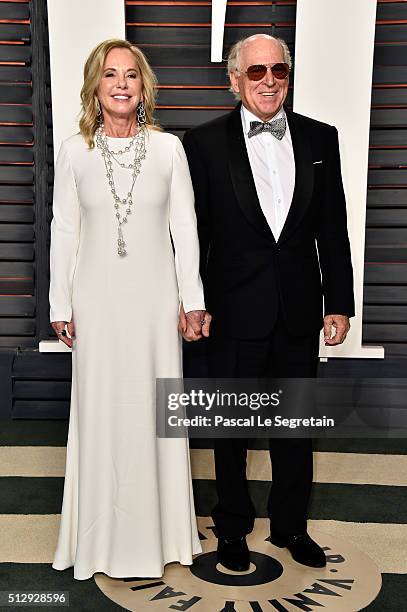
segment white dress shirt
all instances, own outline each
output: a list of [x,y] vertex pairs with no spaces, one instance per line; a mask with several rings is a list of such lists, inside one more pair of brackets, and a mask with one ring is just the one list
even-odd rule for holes
[[[287,217],[290,208],[293,195],[295,179],[295,163],[291,137],[288,122],[286,131],[284,136],[280,141],[269,132],[263,132],[249,139],[247,135],[250,129],[250,121],[260,121],[256,116],[242,105],[241,110],[241,116],[246,146],[257,193],[261,208],[276,241],[279,237]],[[286,116],[283,107],[270,121]]]

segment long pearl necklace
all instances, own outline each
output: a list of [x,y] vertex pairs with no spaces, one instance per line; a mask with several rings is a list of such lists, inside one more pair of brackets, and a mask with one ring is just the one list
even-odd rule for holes
[[[130,142],[125,148],[118,151],[113,151],[109,147],[103,124],[96,129],[96,143],[101,152],[104,161],[109,187],[113,196],[115,214],[118,224],[118,237],[117,242],[118,246],[117,251],[119,256],[123,257],[127,254],[123,234],[122,225],[127,223],[128,217],[132,211],[133,202],[132,195],[137,177],[140,173],[142,161],[145,159],[146,152],[145,143],[145,131],[142,127],[135,136],[132,137]],[[116,190],[113,171],[113,161],[117,163],[123,169],[131,170],[131,186],[126,197],[120,198]],[[118,157],[129,152],[134,146],[134,159],[132,163],[128,164],[119,161]],[[119,211],[121,205],[125,210],[124,215]]]

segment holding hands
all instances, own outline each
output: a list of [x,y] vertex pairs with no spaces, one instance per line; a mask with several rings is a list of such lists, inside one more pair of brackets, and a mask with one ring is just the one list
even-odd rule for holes
[[184,339],[189,342],[198,340],[204,337],[208,337],[209,335],[210,324],[212,319],[211,315],[204,310],[196,310],[185,313],[182,303],[180,307],[178,329]]

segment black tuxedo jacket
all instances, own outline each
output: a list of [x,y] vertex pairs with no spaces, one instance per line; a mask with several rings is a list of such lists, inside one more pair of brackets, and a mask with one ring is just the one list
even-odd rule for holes
[[337,130],[333,127],[286,110],[292,139],[296,170],[294,194],[288,216],[279,239],[275,240],[260,207],[244,139],[239,105],[230,113],[185,133],[183,142],[189,163],[195,195],[201,258],[201,269],[207,310],[214,316],[213,323],[219,332],[238,338],[260,338],[270,334],[280,308],[290,332],[300,336],[315,332],[322,327],[323,297],[325,314],[354,315],[353,278],[347,227],[345,198],[342,184]]

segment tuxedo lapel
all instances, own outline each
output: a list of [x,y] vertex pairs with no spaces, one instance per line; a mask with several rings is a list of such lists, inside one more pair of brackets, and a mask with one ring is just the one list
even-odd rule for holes
[[245,143],[242,125],[240,110],[240,103],[229,116],[227,125],[228,137],[228,149],[229,168],[236,197],[243,213],[251,225],[264,236],[275,242],[274,237],[263,213],[258,198]]
[[284,225],[277,244],[284,242],[295,229],[302,218],[311,199],[313,190],[313,171],[311,147],[308,139],[301,128],[301,118],[289,110],[286,110],[287,119],[291,136],[295,162],[295,182],[293,196],[290,208]]

